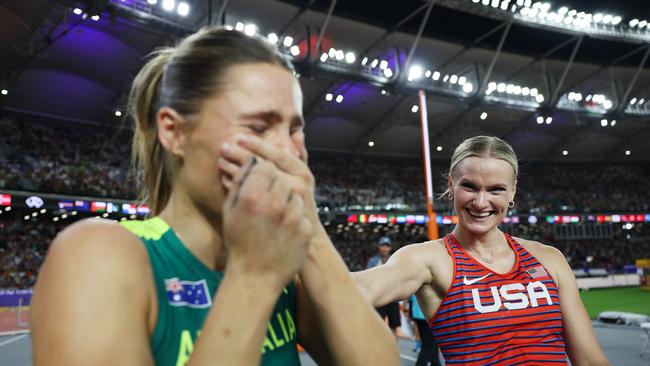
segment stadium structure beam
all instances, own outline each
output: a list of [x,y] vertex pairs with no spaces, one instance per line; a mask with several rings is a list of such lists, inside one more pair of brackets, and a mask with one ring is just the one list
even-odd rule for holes
[[629,96],[639,77],[641,72],[645,65],[650,54],[650,46],[647,46],[643,57],[641,61],[638,66],[635,74],[631,80],[622,98],[619,99],[617,109],[617,113],[620,114],[625,110]]
[[560,94],[560,96],[570,91],[579,85],[587,81],[600,74],[601,72],[614,66],[620,62],[625,60],[633,56],[647,47],[648,46],[644,44],[638,47],[631,51],[619,57],[608,64],[601,67],[597,70],[583,78],[575,82],[563,90]]
[[280,28],[278,32],[278,34],[283,34],[295,21],[299,19],[301,15],[309,9],[314,4],[315,0],[310,0],[307,4],[303,5],[287,22],[287,23]]
[[547,105],[551,107],[551,108],[555,106],[557,102],[559,95],[567,75],[574,62],[575,58],[583,40],[585,36],[580,36],[576,41],[569,60],[557,85],[554,92],[553,92],[552,96],[548,101]]
[[478,99],[481,99],[483,96],[497,60],[501,53],[503,46],[508,35],[512,25],[512,21],[508,21],[502,34],[497,48],[488,68],[486,73],[475,94]]
[[320,31],[315,45],[314,50],[320,54],[320,48],[322,40],[330,20],[335,6],[337,2],[337,0],[332,0],[329,9]]
[[[222,21],[228,2],[228,0],[223,0],[220,7],[215,20],[216,20],[217,24],[223,25],[225,23]],[[212,14],[211,10],[208,12],[209,16],[208,21],[208,25],[212,25],[213,20],[212,19]],[[212,1],[214,0],[209,0],[210,8],[212,7]]]
[[363,51],[360,54],[359,59],[367,55],[367,53],[379,44],[403,25],[426,8],[427,8],[428,4],[423,4],[411,13],[402,19],[396,24],[390,28],[385,31],[385,33],[378,38],[370,45]]
[[507,25],[508,22],[504,22],[493,28],[478,38],[473,41],[470,45],[466,46],[441,64],[441,65],[437,67],[438,70],[442,70],[449,65],[454,62],[460,57],[468,51],[474,48],[481,42],[489,37]]
[[429,17],[433,7],[435,4],[436,0],[429,0],[428,7],[424,16],[421,22],[415,39],[409,51],[407,58],[405,62],[404,69],[407,72],[403,75],[404,79],[409,72],[409,67],[416,49],[417,49],[420,40],[423,32],[424,28],[428,22]]
[[544,60],[550,56],[554,53],[577,40],[578,36],[574,36],[565,41],[549,50],[543,54],[537,57],[504,79],[507,83],[520,74],[531,66],[540,61]]
[[353,150],[358,151],[361,147],[364,141],[374,133],[381,128],[381,126],[391,119],[394,113],[404,101],[408,96],[402,94],[394,104],[384,113],[382,115],[379,119],[371,123],[369,128],[361,134],[361,137],[354,143]]

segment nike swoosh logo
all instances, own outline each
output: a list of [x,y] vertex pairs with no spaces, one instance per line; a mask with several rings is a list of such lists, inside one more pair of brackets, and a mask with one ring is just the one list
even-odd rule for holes
[[473,284],[485,278],[491,275],[489,274],[486,275],[478,278],[477,278],[470,280],[468,280],[466,276],[464,276],[463,281],[464,285],[466,285],[468,286]]

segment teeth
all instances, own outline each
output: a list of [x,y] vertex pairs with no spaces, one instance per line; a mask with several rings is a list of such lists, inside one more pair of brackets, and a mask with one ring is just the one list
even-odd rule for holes
[[491,215],[492,212],[491,211],[487,212],[483,212],[479,213],[471,212],[470,210],[470,212],[473,216],[486,217],[490,215]]

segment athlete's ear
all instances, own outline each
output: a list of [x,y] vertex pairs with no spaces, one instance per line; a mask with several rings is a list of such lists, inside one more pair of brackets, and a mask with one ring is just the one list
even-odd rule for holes
[[173,109],[168,107],[162,107],[158,112],[156,118],[158,139],[164,148],[174,156],[181,157],[184,155],[183,146],[184,137],[183,118],[180,114]]

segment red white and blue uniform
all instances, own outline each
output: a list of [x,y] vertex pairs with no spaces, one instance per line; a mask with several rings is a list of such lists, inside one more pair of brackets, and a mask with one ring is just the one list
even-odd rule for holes
[[454,235],[447,235],[443,241],[453,261],[454,278],[438,310],[428,324],[448,365],[458,364],[467,365],[567,365],[558,287],[541,263],[510,236],[504,234],[516,257],[514,267],[509,273],[499,274],[489,269],[471,257],[458,243]]

